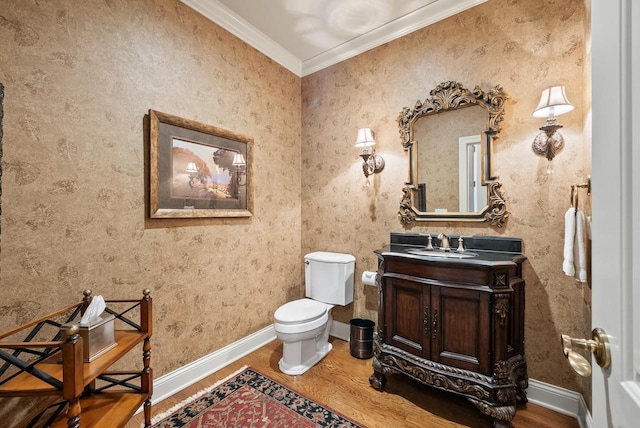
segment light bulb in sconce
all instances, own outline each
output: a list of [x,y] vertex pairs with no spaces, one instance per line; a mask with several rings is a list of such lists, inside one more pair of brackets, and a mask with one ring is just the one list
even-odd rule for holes
[[543,90],[539,103],[533,114],[534,117],[540,118],[547,117],[546,124],[540,128],[542,132],[537,135],[533,142],[532,147],[533,152],[540,156],[545,156],[549,162],[547,173],[550,174],[553,172],[551,162],[558,152],[560,152],[564,145],[564,139],[562,135],[557,129],[564,127],[557,122],[556,116],[572,111],[574,107],[567,99],[564,86],[553,86]]
[[368,184],[368,177],[375,173],[379,173],[384,168],[385,162],[381,156],[375,153],[375,149],[374,147],[376,143],[374,138],[373,131],[369,128],[359,128],[357,138],[355,145],[355,147],[364,148],[360,155],[363,160],[362,168]]

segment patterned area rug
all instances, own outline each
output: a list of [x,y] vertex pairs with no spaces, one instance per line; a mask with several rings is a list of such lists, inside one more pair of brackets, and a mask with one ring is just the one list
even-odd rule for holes
[[186,427],[190,428],[203,427],[211,428],[215,427],[288,428],[312,428],[319,427],[354,428],[363,427],[335,412],[291,390],[271,379],[245,366],[239,371],[183,402],[166,412],[153,418],[152,428]]

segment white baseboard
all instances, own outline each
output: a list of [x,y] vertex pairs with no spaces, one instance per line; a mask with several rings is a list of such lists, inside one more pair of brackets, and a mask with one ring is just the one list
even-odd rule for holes
[[330,335],[345,341],[349,341],[350,335],[350,324],[348,324],[333,320],[331,328]]
[[152,404],[155,404],[225,367],[235,361],[276,339],[275,331],[272,324],[262,329],[216,351],[184,366],[179,369],[155,379],[153,385],[154,392],[152,398]]
[[529,379],[529,386],[527,390],[527,397],[530,402],[552,410],[559,413],[573,417],[577,419],[581,428],[587,428],[591,427],[591,416],[588,411],[586,403],[582,395],[573,391],[533,379]]
[[[276,339],[275,331],[272,324],[240,340],[184,366],[177,370],[160,377],[154,380],[152,403],[155,404],[225,367],[235,361]],[[563,414],[576,418],[581,428],[592,428],[592,420],[583,397],[579,393],[529,378],[529,386],[527,390],[527,397],[530,402]],[[330,334],[339,339],[348,341],[350,334],[350,325],[334,320]]]
[[580,394],[579,411],[577,417],[576,417],[578,421],[580,428],[592,428],[593,426],[591,413],[589,411],[583,396]]

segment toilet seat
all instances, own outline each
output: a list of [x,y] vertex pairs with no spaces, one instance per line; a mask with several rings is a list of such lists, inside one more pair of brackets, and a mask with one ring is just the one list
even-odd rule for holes
[[295,333],[313,329],[326,323],[328,319],[328,312],[332,305],[328,305],[311,299],[304,298],[286,303],[277,309],[274,314],[275,323],[274,324],[276,330],[283,333]]
[[323,303],[315,301],[311,299],[303,298],[284,304],[275,311],[274,316],[276,322],[283,324],[295,324],[313,321],[321,317],[327,313],[327,305]]

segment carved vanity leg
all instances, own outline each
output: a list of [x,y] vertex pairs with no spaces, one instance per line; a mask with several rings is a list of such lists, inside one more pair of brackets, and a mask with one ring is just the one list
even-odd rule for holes
[[493,406],[483,402],[467,397],[467,400],[473,404],[483,413],[493,418],[493,428],[512,428],[511,422],[515,415],[515,405],[499,406]]
[[513,426],[510,421],[503,421],[496,419],[494,419],[493,422],[493,428],[513,428]]
[[375,372],[370,376],[369,381],[370,383],[373,388],[379,391],[383,391],[386,381],[386,376],[381,373],[377,372]]
[[386,376],[382,373],[383,368],[375,356],[374,356],[372,365],[374,370],[373,374],[370,376],[369,381],[372,387],[380,392],[384,389],[386,381]]
[[525,363],[524,358],[521,363],[516,366],[513,371],[512,376],[515,380],[515,387],[516,397],[517,403],[523,404],[528,402],[526,390],[528,387],[528,378],[526,362]]
[[528,403],[527,393],[526,391],[528,387],[528,378],[526,370],[526,365],[524,368],[524,373],[519,373],[519,377],[516,382],[516,398],[519,403]]
[[519,404],[523,404],[528,402],[527,394],[526,390],[528,382],[523,382],[526,384],[522,385],[522,382],[518,382],[516,390],[516,399]]

